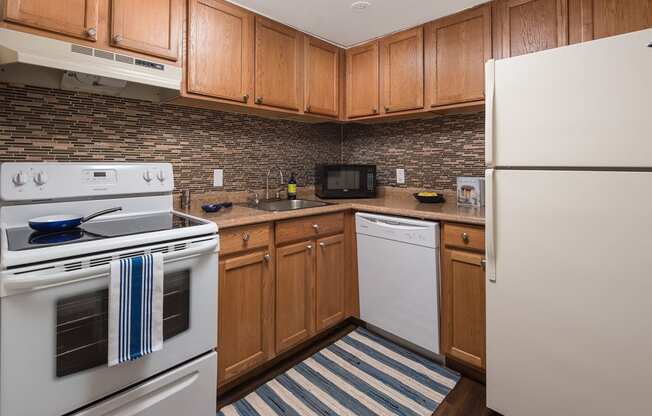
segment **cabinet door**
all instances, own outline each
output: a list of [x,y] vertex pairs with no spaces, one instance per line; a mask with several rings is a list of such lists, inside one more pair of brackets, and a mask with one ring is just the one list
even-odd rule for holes
[[246,103],[253,88],[253,37],[254,33],[253,14],[221,0],[190,0],[189,4],[187,88],[189,92],[227,100]]
[[381,109],[386,113],[423,108],[424,82],[423,49],[423,27],[418,27],[383,38],[380,42],[380,83],[382,90],[381,98],[382,102]]
[[13,22],[83,39],[93,41],[97,40],[98,22],[98,10],[99,0],[62,0],[58,1],[46,0],[5,0],[5,19]]
[[569,17],[570,43],[574,43],[592,40],[640,30],[652,27],[652,0],[569,0]]
[[273,348],[273,307],[274,289],[271,259],[264,250],[220,261],[219,280],[218,349],[219,355],[218,380],[220,384],[233,378],[264,362],[271,357]]
[[495,26],[497,30],[495,34],[500,40],[502,58],[511,57],[557,47],[568,44],[568,0],[500,0],[496,3],[498,19],[500,23]]
[[444,253],[444,271],[442,282],[442,296],[444,312],[443,320],[445,333],[443,339],[445,353],[456,359],[481,369],[485,369],[485,275],[483,267],[483,254],[446,249]]
[[111,0],[111,11],[110,42],[112,46],[177,61],[179,55],[179,45],[182,33],[182,14],[184,6],[181,0]]
[[309,113],[319,114],[333,116],[337,116],[339,112],[339,82],[340,52],[338,48],[332,45],[314,38],[305,36],[305,111]]
[[286,246],[277,248],[276,277],[276,349],[278,354],[309,338],[314,332],[314,310],[313,297],[314,275],[314,241],[306,241]]
[[484,99],[484,64],[492,56],[491,33],[491,12],[489,6],[483,6],[432,22],[428,26],[426,54],[427,58],[427,91],[429,98],[430,106],[436,106],[453,104]]
[[292,110],[299,110],[303,101],[303,84],[302,80],[303,72],[303,35],[298,31],[261,17],[256,17],[255,38],[255,92],[256,98],[255,103],[264,105]]
[[346,50],[346,95],[347,117],[352,118],[378,114],[379,100],[379,63],[378,42],[371,43]]
[[344,310],[344,282],[345,278],[344,243],[344,235],[341,234],[330,237],[324,238],[317,240],[317,246],[315,282],[315,296],[316,330],[319,331],[327,328],[343,320],[345,315]]

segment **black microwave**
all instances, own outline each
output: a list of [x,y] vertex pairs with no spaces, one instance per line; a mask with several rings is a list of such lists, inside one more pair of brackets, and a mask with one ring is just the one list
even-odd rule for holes
[[336,165],[317,165],[315,175],[315,195],[321,198],[372,198],[376,197],[376,165],[350,165],[338,164]]

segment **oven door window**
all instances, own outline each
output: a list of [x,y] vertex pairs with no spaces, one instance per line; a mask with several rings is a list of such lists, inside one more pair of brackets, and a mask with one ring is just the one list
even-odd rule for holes
[[344,190],[342,191],[356,190],[360,190],[360,171],[353,169],[343,169],[341,170],[336,170],[328,171],[326,185],[328,190]]
[[[108,289],[96,291],[58,300],[56,304],[56,377],[62,377],[101,365],[106,365],[108,352]],[[188,270],[164,275],[163,327],[164,341],[189,329],[190,311],[190,273]]]

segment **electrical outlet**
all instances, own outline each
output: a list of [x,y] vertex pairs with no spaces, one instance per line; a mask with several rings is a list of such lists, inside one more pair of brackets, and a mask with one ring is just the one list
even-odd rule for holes
[[213,186],[216,187],[223,187],[223,169],[216,169],[214,170],[213,181]]
[[396,170],[396,183],[400,185],[403,184],[405,184],[405,169],[401,168],[397,169]]

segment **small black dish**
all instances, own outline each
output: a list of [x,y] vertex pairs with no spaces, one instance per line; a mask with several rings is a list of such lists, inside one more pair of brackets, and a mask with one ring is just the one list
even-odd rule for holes
[[201,207],[204,212],[210,213],[214,213],[219,211],[222,207],[222,205],[220,204],[206,204]]
[[439,192],[437,196],[419,196],[419,194],[414,192],[414,196],[419,202],[424,203],[443,203],[446,201],[443,195]]

